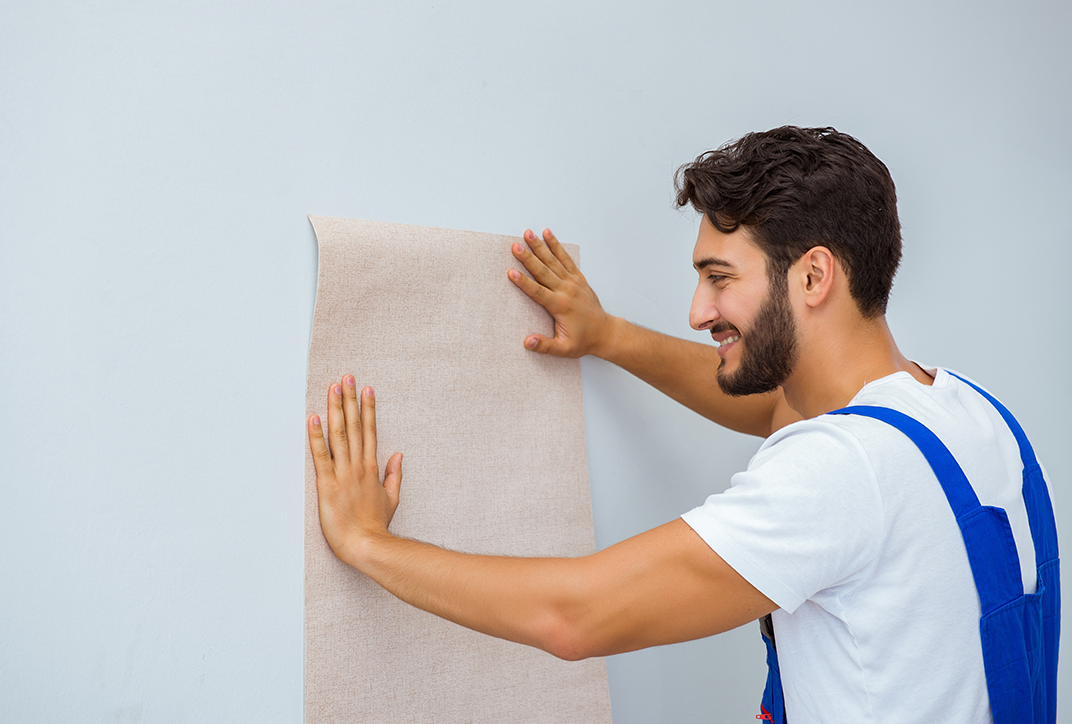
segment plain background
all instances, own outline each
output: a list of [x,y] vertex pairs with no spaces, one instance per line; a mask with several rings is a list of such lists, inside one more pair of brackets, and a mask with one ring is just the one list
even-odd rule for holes
[[[906,355],[974,376],[1018,414],[1055,482],[1059,523],[1072,520],[1068,431],[1072,237],[1067,217],[1072,190],[1070,4],[1066,2],[566,2],[515,4],[464,2],[48,2],[0,4],[0,720],[24,722],[300,722],[302,715],[302,491],[305,369],[315,290],[316,248],[307,213],[515,234],[547,226],[582,249],[582,266],[608,310],[647,326],[685,337],[694,274],[689,261],[698,219],[671,207],[673,171],[699,153],[746,132],[784,124],[833,125],[860,138],[890,167],[899,189],[906,255],[891,301],[890,323]],[[671,519],[726,486],[760,442],[720,430],[604,362],[583,361],[589,461],[598,544],[606,545]],[[764,673],[758,632],[753,625],[715,639],[610,658],[615,722],[753,722]],[[452,345],[452,330],[444,327],[427,345]]]

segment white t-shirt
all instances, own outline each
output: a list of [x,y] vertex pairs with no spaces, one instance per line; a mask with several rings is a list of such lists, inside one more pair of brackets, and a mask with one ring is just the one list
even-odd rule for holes
[[[727,563],[780,607],[773,615],[788,720],[794,724],[813,722],[905,722],[982,723],[991,721],[979,635],[980,604],[958,526],[941,487],[922,454],[906,435],[884,422],[855,415],[829,415],[788,425],[768,438],[743,472],[733,476],[732,487],[682,517]],[[1021,490],[1022,466],[1016,441],[998,412],[977,392],[942,369],[931,369],[935,383],[926,387],[904,371],[865,385],[851,404],[886,406],[903,412],[929,427],[953,453],[983,504],[1006,509],[1020,557],[1025,590],[1034,593],[1036,582],[1034,552]]]

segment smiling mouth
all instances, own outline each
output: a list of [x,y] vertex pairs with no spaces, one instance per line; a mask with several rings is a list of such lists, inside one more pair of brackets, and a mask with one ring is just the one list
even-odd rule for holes
[[714,340],[714,344],[716,347],[722,347],[723,345],[727,345],[737,341],[740,339],[740,335],[738,334],[726,338],[720,341],[718,340]]

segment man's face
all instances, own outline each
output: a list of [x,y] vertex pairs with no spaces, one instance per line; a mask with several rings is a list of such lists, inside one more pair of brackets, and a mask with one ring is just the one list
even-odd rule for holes
[[767,275],[765,254],[751,241],[747,229],[741,228],[731,234],[722,234],[704,217],[692,259],[700,277],[690,313],[690,323],[696,329],[709,331],[719,347],[721,362],[717,371],[717,382],[724,393],[736,396],[769,392],[778,388],[792,373],[795,363],[797,343],[797,331],[785,284],[772,285]]

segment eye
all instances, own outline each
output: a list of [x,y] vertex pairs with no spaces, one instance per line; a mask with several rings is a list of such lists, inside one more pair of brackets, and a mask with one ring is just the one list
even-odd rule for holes
[[707,277],[713,284],[718,284],[724,281],[727,277],[723,275],[712,274]]

